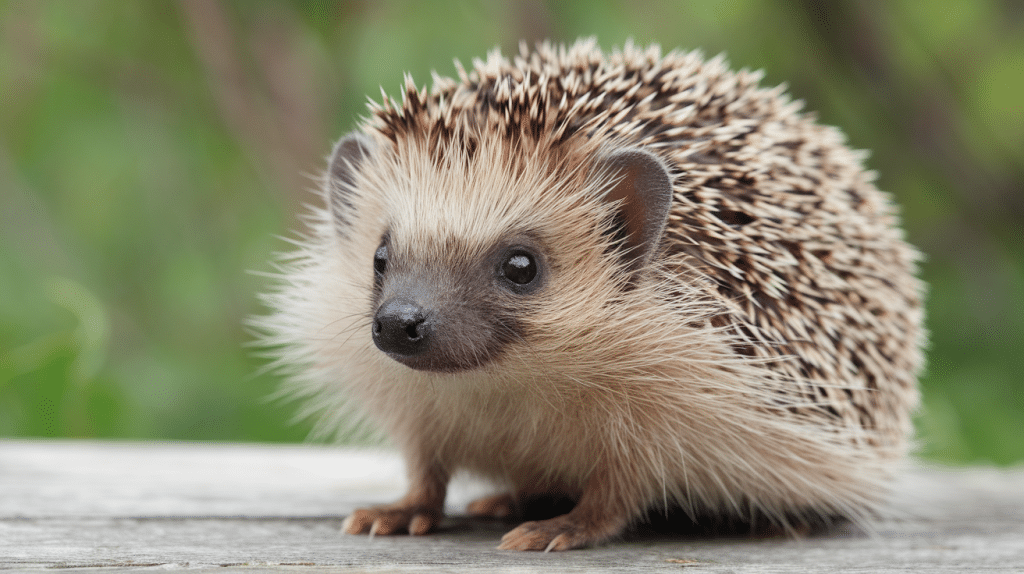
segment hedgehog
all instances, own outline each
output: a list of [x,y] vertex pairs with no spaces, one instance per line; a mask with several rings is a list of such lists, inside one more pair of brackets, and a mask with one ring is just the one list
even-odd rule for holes
[[593,38],[567,45],[522,45],[511,60],[496,49],[467,70],[456,60],[457,79],[434,74],[430,90],[406,76],[401,103],[386,96],[334,148],[322,180],[322,205],[310,206],[306,230],[277,264],[277,281],[264,299],[271,312],[254,321],[293,393],[325,434],[369,427],[386,436],[405,458],[410,489],[398,502],[354,511],[341,525],[347,534],[427,534],[442,521],[449,479],[462,472],[491,482],[497,493],[469,504],[470,516],[516,516],[529,501],[551,497],[571,501],[566,513],[521,523],[501,538],[500,549],[552,551],[591,546],[617,538],[629,527],[670,508],[683,522],[715,519],[766,524],[792,533],[818,521],[869,524],[884,506],[889,486],[908,452],[924,341],[921,282],[915,277],[919,253],[904,240],[895,205],[836,128],[820,125],[780,88],[761,88],[761,72],[731,71],[723,58],[632,44],[604,53]]

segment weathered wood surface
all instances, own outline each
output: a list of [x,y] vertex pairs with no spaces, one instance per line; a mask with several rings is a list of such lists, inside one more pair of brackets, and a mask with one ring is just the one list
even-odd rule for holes
[[0,569],[31,570],[57,568],[65,570],[241,570],[379,572],[837,572],[1024,572],[1024,470],[958,470],[914,468],[901,482],[893,505],[904,517],[880,524],[874,537],[844,529],[811,539],[700,539],[659,536],[631,536],[624,541],[595,549],[547,554],[496,551],[495,545],[510,524],[459,517],[460,505],[487,490],[478,485],[462,482],[453,486],[450,517],[440,533],[424,537],[359,537],[339,534],[341,518],[357,506],[393,500],[404,490],[402,464],[395,454],[306,446],[0,440]]

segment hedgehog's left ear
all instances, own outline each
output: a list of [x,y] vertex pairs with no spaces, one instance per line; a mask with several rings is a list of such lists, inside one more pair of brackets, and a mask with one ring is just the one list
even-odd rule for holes
[[672,184],[666,167],[658,157],[648,151],[637,148],[629,148],[614,151],[603,156],[598,167],[614,184],[604,197],[604,201],[621,201],[616,218],[616,232],[624,242],[623,257],[628,268],[635,271],[647,264],[656,249],[664,231],[672,201]]
[[341,235],[345,235],[345,230],[351,221],[353,207],[352,198],[355,180],[355,172],[368,157],[373,153],[375,146],[370,137],[360,132],[356,131],[341,139],[335,146],[331,156],[328,173],[327,198],[334,220],[336,228]]

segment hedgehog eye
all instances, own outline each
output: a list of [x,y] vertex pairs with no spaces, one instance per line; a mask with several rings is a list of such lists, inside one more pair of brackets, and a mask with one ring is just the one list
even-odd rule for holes
[[510,283],[511,283],[517,292],[521,292],[521,288],[530,286],[535,280],[538,274],[538,265],[533,255],[521,249],[516,249],[511,251],[505,256],[500,265],[499,270],[500,275]]
[[388,261],[388,250],[387,245],[382,243],[375,252],[373,265],[374,267],[374,271],[377,277],[382,277],[387,267]]

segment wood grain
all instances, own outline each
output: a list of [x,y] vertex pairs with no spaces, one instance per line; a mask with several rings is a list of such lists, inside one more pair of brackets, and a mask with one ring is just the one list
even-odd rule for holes
[[864,535],[847,528],[809,539],[704,539],[635,535],[601,548],[552,554],[497,551],[498,540],[515,524],[461,516],[466,501],[488,491],[481,485],[458,480],[451,490],[449,513],[438,533],[424,537],[348,536],[338,532],[342,518],[356,507],[396,500],[404,490],[404,469],[396,454],[315,446],[19,440],[0,440],[0,570],[62,569],[94,572],[148,570],[237,570],[379,572],[638,572],[933,572],[1024,571],[1024,470],[926,468],[920,464],[909,470],[898,485],[892,508],[899,517],[879,523],[875,535]]

